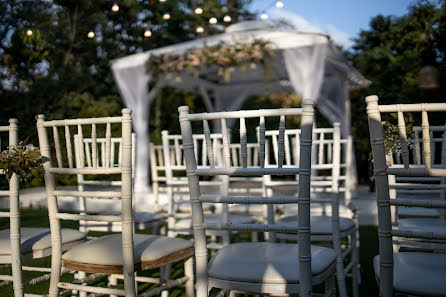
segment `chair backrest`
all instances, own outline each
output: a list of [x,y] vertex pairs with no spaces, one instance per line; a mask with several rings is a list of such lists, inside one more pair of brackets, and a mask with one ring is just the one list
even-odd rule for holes
[[[52,250],[52,262],[51,281],[57,281],[61,265],[61,235],[60,220],[120,222],[122,226],[122,248],[124,264],[123,269],[125,291],[131,295],[135,295],[134,281],[133,244],[132,186],[132,121],[130,109],[122,109],[122,116],[114,117],[79,119],[45,121],[45,115],[37,115],[37,128],[42,158],[51,230]],[[58,198],[71,197],[120,198],[122,203],[122,211],[121,215],[111,216],[65,213],[58,208]],[[107,175],[116,174],[121,176],[121,191],[72,191],[59,188],[56,184],[55,175]],[[122,139],[122,152],[120,166],[114,167],[111,157],[112,134],[118,134]],[[76,131],[78,135],[79,155],[79,167],[76,167],[75,159],[73,155],[73,135]],[[92,139],[91,148],[91,167],[88,165],[84,147],[83,137]],[[104,150],[100,149],[97,140],[101,135],[105,135],[105,145]],[[105,154],[104,158],[97,154]],[[105,160],[100,164],[98,160]],[[52,284],[54,288],[58,284]],[[60,136],[61,131],[64,136]]]
[[[431,199],[446,200],[446,177],[442,177],[426,176],[422,177],[406,176],[399,176],[389,175],[389,186],[390,190],[389,194],[391,199],[399,197],[416,198],[427,197]],[[438,165],[446,165],[446,125],[430,126],[429,131],[431,153],[432,157],[431,162]],[[416,165],[421,165],[425,164],[422,131],[422,126],[413,126],[408,138],[409,164]],[[400,150],[390,150],[388,153],[389,162],[393,164],[403,164],[403,162]],[[414,211],[407,213],[405,211],[402,215],[407,216],[423,217],[424,215],[431,216],[435,215],[431,212],[418,212],[417,208],[412,208]],[[398,207],[394,207],[392,216],[394,223],[397,223],[399,215]],[[439,212],[439,217],[446,218],[446,211],[444,210]],[[399,148],[402,144],[398,139],[396,143]]]
[[[96,164],[97,168],[119,167],[122,161],[122,137],[111,137],[108,141],[106,137],[96,137],[95,141],[90,137],[82,137],[83,143],[82,147],[79,142],[80,138],[78,134],[74,134],[74,152],[76,168],[93,168],[93,164]],[[77,180],[78,190],[80,191],[91,190],[93,187],[97,189],[108,190],[112,188],[120,187],[122,184],[122,180],[113,180],[117,178],[111,177],[106,180],[102,179],[101,180],[95,179],[97,176],[90,177],[86,179],[84,174],[77,174]],[[98,209],[90,210],[87,209],[87,197],[79,197],[79,210],[81,214],[86,214],[89,212],[97,213]],[[132,180],[134,177],[134,171],[136,159],[136,148],[135,144],[136,140],[136,135],[132,132]],[[83,221],[79,221],[79,230],[83,232],[88,232],[88,224]],[[110,206],[109,204],[105,204],[101,207],[102,203],[99,203],[99,212],[107,210]],[[109,145],[110,157],[106,160],[106,146]],[[93,160],[93,150],[96,150],[95,156],[95,160]],[[83,165],[81,159],[81,154],[84,158]],[[82,154],[79,149],[84,149],[83,154]],[[106,143],[110,140],[110,144]]]
[[[185,106],[179,108],[181,128],[193,216],[193,221],[197,278],[197,296],[207,296],[208,285],[207,272],[207,254],[205,230],[231,230],[265,232],[272,231],[299,231],[299,255],[300,289],[305,297],[311,290],[310,224],[310,213],[309,209],[310,195],[311,149],[313,114],[313,105],[311,100],[304,100],[302,108],[279,109],[208,113],[198,114],[189,114],[189,108]],[[203,176],[244,176],[281,175],[294,175],[299,174],[300,185],[299,190],[299,197],[292,196],[286,197],[248,197],[217,195],[201,195],[199,179]],[[274,204],[299,203],[299,227],[290,225],[258,224],[208,223],[203,221],[203,213],[202,202],[222,203],[259,204]],[[196,153],[193,137],[192,122],[199,121],[203,122],[203,130],[206,143],[211,144],[211,139],[208,121],[221,121],[221,126],[223,133],[223,164],[218,164],[212,154],[207,155],[211,167],[202,169],[197,166]],[[286,116],[301,115],[301,126],[300,167],[285,165],[284,160],[284,136],[286,132],[285,123]],[[265,161],[265,121],[271,118],[280,119],[279,130],[278,165],[269,167]],[[254,167],[248,167],[247,154],[247,138],[246,120],[256,120],[259,125],[259,165]],[[233,167],[231,160],[229,134],[225,133],[228,119],[233,119],[240,122],[240,146],[242,158],[241,167]]]
[[[427,232],[410,229],[401,230],[396,227],[392,230],[391,206],[425,207],[430,208],[446,208],[446,201],[423,199],[409,199],[399,198],[390,200],[388,175],[411,177],[446,177],[446,166],[442,164],[433,164],[431,144],[429,117],[432,113],[446,113],[446,103],[378,105],[378,96],[366,96],[369,127],[373,158],[378,210],[380,270],[380,296],[392,296],[393,288],[393,259],[392,236],[407,238],[418,238],[430,240],[435,239],[445,240],[446,236],[433,232]],[[400,140],[402,164],[391,164],[386,157],[386,150],[383,129],[382,115],[390,113],[397,114],[397,121],[394,125],[398,131],[398,136]],[[404,113],[412,113],[414,119],[421,118],[422,136],[422,141],[424,164],[411,164],[406,124]]]
[[150,162],[151,178],[152,188],[154,195],[155,204],[158,208],[159,204],[159,193],[161,188],[160,185],[165,185],[166,181],[166,176],[165,171],[163,151],[163,145],[156,145],[151,142],[149,146]]
[[[312,156],[312,191],[317,192],[346,192],[351,190],[347,184],[347,178],[349,174],[348,161],[347,163],[348,154],[351,144],[351,138],[341,138],[340,129],[340,123],[334,123],[333,128],[319,128],[313,129],[313,143],[316,148],[314,151],[316,154]],[[290,129],[285,132],[284,139],[284,163],[289,166],[299,166],[299,153],[297,149],[300,144],[300,139],[301,129]],[[277,165],[279,149],[279,130],[268,130],[265,134],[272,146],[273,156],[269,163]]]
[[[9,212],[0,212],[0,217],[8,217],[10,221],[10,246],[11,256],[8,263],[10,263],[12,267],[12,277],[15,297],[23,297],[24,291],[22,272],[21,252],[20,233],[20,215],[19,192],[19,180],[17,174],[14,173],[9,181],[8,180],[9,189],[0,191],[0,196],[9,196]],[[0,126],[0,151],[6,149],[6,143],[11,148],[18,145],[18,123],[17,119],[9,119],[9,126]],[[0,167],[0,174],[4,176],[4,169]]]

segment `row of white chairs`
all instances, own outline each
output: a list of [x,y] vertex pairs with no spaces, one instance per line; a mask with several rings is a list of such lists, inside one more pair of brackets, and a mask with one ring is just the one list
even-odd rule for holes
[[[373,158],[378,214],[379,255],[374,258],[375,275],[380,288],[380,296],[444,296],[446,291],[445,277],[446,273],[446,225],[443,215],[446,208],[445,194],[446,162],[446,129],[444,122],[446,103],[433,103],[380,105],[377,96],[368,96],[366,101]],[[385,128],[395,142],[393,147],[386,146]]]
[[[130,110],[124,108],[122,117],[47,121],[42,114],[36,118],[47,192],[51,239],[47,251],[51,251],[52,259],[50,275],[41,278],[50,278],[49,296],[56,296],[65,291],[78,291],[97,294],[137,296],[136,282],[153,282],[161,285],[142,296],[152,296],[178,285],[186,285],[187,296],[207,296],[211,288],[218,288],[223,293],[246,292],[258,294],[311,296],[314,285],[325,283],[324,296],[335,295],[335,277],[337,277],[339,293],[345,295],[343,259],[340,252],[339,234],[341,230],[337,199],[332,199],[331,219],[333,248],[313,245],[311,202],[319,201],[312,198],[312,174],[313,108],[311,100],[304,100],[302,108],[193,114],[189,114],[188,107],[179,107],[182,142],[173,145],[174,150],[182,147],[189,190],[194,241],[164,236],[135,234],[132,198],[132,139]],[[446,167],[443,156],[439,164],[434,162],[429,117],[430,112],[446,112],[446,104],[424,104],[380,106],[376,96],[367,97],[370,130],[375,170],[379,223],[380,255],[375,260],[376,277],[379,281],[381,296],[391,296],[395,293],[414,295],[441,296],[446,290],[442,277],[446,261],[445,254],[393,251],[393,238],[417,238],[425,242],[443,244],[446,237],[442,228],[427,230],[401,224],[401,220],[392,222],[391,206],[446,208],[444,199],[390,197],[389,176],[416,177],[434,177],[426,183],[441,193],[446,175]],[[11,205],[10,211],[1,214],[11,219],[10,238],[3,246],[11,248],[4,261],[13,265],[13,276],[4,279],[13,282],[15,296],[23,296],[23,285],[34,281],[24,282],[21,276],[21,253],[25,252],[19,224],[18,178],[14,175],[9,184]],[[298,174],[298,195],[281,195],[275,192],[253,195],[229,190],[232,177],[247,178],[269,176],[289,176],[291,183]],[[86,221],[119,223],[122,234],[111,234],[88,241],[84,233],[79,244],[68,246],[59,222],[64,219]],[[227,204],[267,205],[267,220],[243,223],[231,222],[229,214],[222,222],[204,220],[206,203],[224,205],[214,208],[224,213],[231,208]],[[81,208],[79,214],[63,212],[59,207],[58,200],[64,197],[121,199],[122,210],[119,214],[90,214]],[[58,187],[56,175],[90,176],[94,175],[117,176],[119,191],[93,191],[85,188],[75,191]],[[397,113],[402,164],[392,164],[386,156],[381,118],[381,113]],[[227,242],[209,258],[207,229],[220,235],[226,232],[269,232],[269,242]],[[405,112],[420,113],[422,121],[422,158],[411,158],[404,116]],[[185,276],[175,280],[168,280],[166,272],[158,279],[135,275],[135,271],[164,267],[179,261],[185,261]],[[286,117],[301,116],[299,140],[286,139]],[[221,120],[221,154],[215,154],[208,121]],[[250,133],[256,133],[259,161],[248,166],[248,138]],[[279,122],[276,148],[268,152],[266,123]],[[298,205],[297,214],[286,220],[276,219],[276,210],[292,204]],[[239,142],[231,141],[226,125],[226,119],[235,119],[240,126]],[[319,178],[320,183],[336,195],[339,191],[339,186],[332,181],[339,176],[339,171],[329,178]],[[60,274],[71,271],[83,271],[91,274],[75,278],[74,283],[60,282]],[[104,274],[111,275],[109,288],[95,287],[88,281]],[[115,136],[122,139],[118,164],[112,163],[112,140]],[[9,145],[17,143],[17,122],[13,119],[9,126],[0,129],[10,133]],[[286,145],[299,146],[298,161],[287,163]],[[217,193],[205,193],[203,181],[215,180],[221,187]],[[192,122],[202,122],[202,146],[195,140]],[[258,120],[259,131],[246,131],[247,120]],[[289,233],[292,241],[278,242],[272,239]],[[165,167],[172,159],[171,148],[167,145],[167,157],[163,157]],[[91,139],[90,155],[86,154],[84,139]],[[239,147],[240,153],[233,154],[240,162],[231,160],[232,147]],[[116,288],[116,279],[124,279],[124,289]],[[336,161],[340,150],[334,149],[332,157]],[[192,254],[195,260],[195,274],[192,266]],[[72,135],[78,133],[76,145]],[[79,148],[78,153],[74,153],[73,145]],[[97,139],[105,137],[105,145]]]

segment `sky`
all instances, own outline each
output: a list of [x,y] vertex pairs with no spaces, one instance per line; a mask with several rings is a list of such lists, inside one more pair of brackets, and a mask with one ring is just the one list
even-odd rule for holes
[[379,14],[399,16],[406,14],[408,6],[414,3],[414,0],[282,0],[284,7],[279,9],[275,7],[275,0],[252,0],[251,10],[259,13],[266,12],[270,19],[284,18],[294,25],[299,31],[310,32],[328,33],[336,43],[348,48],[352,45],[351,38],[357,37],[360,31],[368,29],[371,18]]

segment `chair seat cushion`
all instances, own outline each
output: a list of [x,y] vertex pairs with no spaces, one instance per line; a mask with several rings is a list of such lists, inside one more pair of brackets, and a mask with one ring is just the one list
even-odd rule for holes
[[404,230],[408,230],[406,229],[412,230],[429,232],[433,232],[437,234],[446,235],[446,220],[437,218],[405,218],[398,221],[399,225],[399,229]]
[[[446,290],[446,254],[417,253],[403,252],[403,253],[394,253],[394,290],[401,293],[419,296],[445,296]],[[379,260],[379,256],[374,257],[374,264],[375,276],[379,279],[380,275]]]
[[260,217],[265,215],[265,209],[264,205],[254,204],[236,204],[234,205],[230,205],[229,208],[229,213],[233,214],[246,215],[251,215]]
[[[24,253],[35,252],[45,250],[51,248],[51,233],[49,228],[43,227],[24,227],[20,229],[21,237],[21,251],[24,255]],[[62,241],[63,245],[76,242],[86,240],[86,234],[75,229],[71,229],[63,228],[61,232],[62,232]],[[10,246],[9,229],[4,230],[0,231],[0,254],[2,257],[10,254]]]
[[[238,243],[229,245],[217,251],[208,264],[208,269],[209,277],[225,280],[259,283],[279,284],[292,283],[299,283],[299,271],[298,248],[298,244],[259,242],[251,242],[249,243]],[[334,263],[336,258],[336,254],[334,250],[328,248],[317,246],[311,246],[312,268],[312,276],[319,275],[328,270]]]
[[[331,216],[332,214],[331,208],[332,210],[331,204],[326,203],[322,204],[320,203],[315,203],[310,205],[310,211],[312,215],[322,215]],[[341,217],[352,218],[354,214],[352,210],[348,207],[344,205],[339,205],[339,214]],[[284,209],[284,214],[287,215],[297,214],[297,205],[287,205]]]
[[421,208],[413,207],[398,207],[398,216],[401,217],[425,217],[436,218],[440,217],[440,210],[438,209]]
[[[123,266],[122,247],[122,234],[112,234],[93,239],[82,244],[77,245],[62,255],[62,259],[67,261],[94,265]],[[183,239],[163,236],[135,234],[134,239],[134,263],[148,262],[152,262],[162,258],[193,247],[193,242]]]
[[[229,217],[229,221],[235,224],[244,224],[253,223],[257,220],[256,219],[248,216],[230,214]],[[175,228],[180,229],[192,229],[192,219],[193,218],[189,217],[188,218],[184,218],[177,221],[175,225]],[[204,221],[207,223],[217,223],[222,222],[222,219],[220,214],[206,214],[205,212],[204,217]]]
[[[332,218],[329,216],[313,215],[310,217],[311,231],[312,234],[332,234]],[[340,232],[345,232],[353,228],[354,228],[355,224],[353,220],[348,218],[342,218],[341,216],[340,221]],[[297,220],[298,220],[297,216],[287,216],[283,217],[276,221],[277,224],[298,224]]]

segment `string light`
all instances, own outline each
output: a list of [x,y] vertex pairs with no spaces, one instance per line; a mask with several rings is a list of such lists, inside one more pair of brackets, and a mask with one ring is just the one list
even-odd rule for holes
[[224,15],[223,21],[226,22],[231,22],[232,18],[228,15],[226,15],[225,17]]
[[195,14],[199,15],[203,13],[203,9],[200,7],[198,7],[194,10]]
[[169,13],[166,13],[161,17],[165,20],[169,20],[171,17]]
[[28,36],[32,36],[33,35],[33,31],[29,29],[26,31],[26,35]]
[[118,12],[119,11],[119,7],[116,3],[114,4],[113,5],[111,9],[113,12]]
[[276,7],[278,8],[282,8],[284,5],[285,4],[281,1],[277,1],[276,3]]
[[95,33],[93,31],[89,31],[87,35],[87,37],[91,39],[95,37]]
[[204,28],[200,26],[196,28],[196,32],[201,34],[202,33],[204,32]]
[[262,13],[260,17],[263,21],[264,20],[268,19],[268,15],[266,13]]
[[147,38],[152,36],[152,32],[148,29],[146,29],[144,33],[144,36],[147,37]]
[[217,23],[217,19],[214,17],[213,17],[209,19],[209,23],[212,24],[216,24]]

